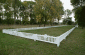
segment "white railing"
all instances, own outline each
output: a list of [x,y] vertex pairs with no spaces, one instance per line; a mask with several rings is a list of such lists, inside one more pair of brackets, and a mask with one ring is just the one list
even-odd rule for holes
[[48,43],[57,44],[58,48],[60,44],[60,43],[63,39],[67,39],[65,38],[76,28],[74,27],[68,31],[61,35],[56,37],[50,36],[46,34],[44,35],[35,34],[31,33],[19,32],[18,31],[28,30],[41,29],[45,28],[58,27],[62,27],[60,26],[52,26],[50,27],[41,27],[27,28],[22,28],[18,29],[20,28],[16,29],[3,29],[2,32],[8,34],[22,37],[24,38],[33,39],[34,41],[38,40],[39,41],[47,42]]

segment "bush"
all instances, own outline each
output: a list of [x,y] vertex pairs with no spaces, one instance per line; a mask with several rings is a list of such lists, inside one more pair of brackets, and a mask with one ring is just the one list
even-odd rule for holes
[[30,24],[37,24],[35,19],[31,19],[30,22]]
[[26,25],[30,23],[29,21],[25,20],[23,20],[22,23],[24,25]]
[[72,25],[72,21],[68,21],[67,23],[68,25]]
[[18,25],[22,23],[21,22],[20,20],[16,20],[16,24]]
[[2,24],[6,24],[10,25],[14,24],[14,19],[4,19],[3,21],[2,19]]

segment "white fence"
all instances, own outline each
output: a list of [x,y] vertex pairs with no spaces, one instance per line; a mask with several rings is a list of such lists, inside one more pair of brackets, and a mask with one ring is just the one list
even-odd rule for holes
[[34,41],[39,40],[37,41],[49,42],[47,43],[57,44],[58,48],[60,44],[60,43],[63,39],[67,39],[65,38],[76,28],[74,27],[68,31],[61,35],[56,37],[50,36],[46,34],[44,35],[35,34],[31,33],[19,32],[18,31],[28,30],[41,29],[45,28],[58,27],[62,27],[60,26],[52,26],[50,27],[38,27],[30,28],[26,28],[12,29],[3,29],[2,32],[8,34],[22,37],[30,39],[33,39]]

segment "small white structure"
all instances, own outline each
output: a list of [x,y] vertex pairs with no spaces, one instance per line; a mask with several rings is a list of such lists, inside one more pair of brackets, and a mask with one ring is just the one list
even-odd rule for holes
[[17,31],[29,30],[42,29],[46,28],[59,27],[63,27],[61,26],[50,26],[48,27],[36,27],[28,28],[24,28],[10,29],[3,29],[2,32],[8,34],[18,36],[25,38],[32,39],[35,41],[36,41],[36,40],[45,42],[55,44],[57,44],[58,48],[60,44],[60,43],[63,39],[67,39],[66,38],[76,27],[76,26],[69,30],[63,34],[59,36],[55,37],[47,35],[48,34],[42,35],[30,33],[20,32]]

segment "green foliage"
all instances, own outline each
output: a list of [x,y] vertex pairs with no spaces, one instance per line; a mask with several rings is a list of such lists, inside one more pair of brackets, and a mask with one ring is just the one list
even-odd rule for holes
[[[72,4],[74,8],[73,11],[75,12],[80,5],[81,7],[83,3],[85,7],[85,0],[71,0],[71,4]],[[80,2],[81,1],[83,2]]]
[[0,0],[0,3],[5,3],[5,0]]
[[35,19],[31,19],[30,22],[30,24],[37,24],[36,20]]
[[83,1],[81,4],[80,0],[71,0],[71,2],[74,7],[75,17],[76,22],[77,20],[78,25],[82,27],[83,29],[85,26],[85,14],[84,16],[85,10],[85,5],[83,7],[82,4],[85,4],[85,1],[85,0],[81,0]]
[[78,23],[78,25],[82,27],[83,29],[85,26],[85,6],[81,7],[79,7],[75,12],[75,17]]
[[27,20],[23,20],[22,23],[24,25],[28,25],[29,23],[29,21]]
[[13,25],[14,23],[14,19],[3,19],[5,20],[1,20],[1,24],[7,24],[5,25],[9,24],[7,25]]
[[[80,5],[80,0],[71,0],[72,5],[75,7],[79,5]],[[82,1],[85,2],[85,0]]]
[[22,23],[21,22],[20,20],[16,20],[16,24],[18,25]]
[[71,19],[73,18],[69,17],[68,18],[63,20],[63,24],[72,25],[72,20]]
[[80,2],[80,0],[71,0],[72,5],[74,6],[78,6]]
[[[29,24],[28,18],[29,16],[32,20],[35,16],[33,12],[33,6],[35,3],[36,2],[29,1],[25,1],[21,3],[23,4],[20,6],[20,11],[21,11],[20,15],[23,19],[22,23],[26,25],[27,24]],[[26,22],[25,23],[25,21],[26,21]],[[31,21],[31,23],[32,23],[32,22]]]
[[72,25],[72,21],[68,21],[68,25]]
[[35,2],[29,1],[24,1],[23,4],[25,7],[33,8],[33,5],[35,5]]
[[[49,19],[52,24],[53,22],[53,21],[56,17],[59,21],[61,19],[61,15],[65,12],[63,12],[63,8],[62,4],[60,0],[52,0],[54,1],[46,0],[36,0],[36,2],[28,1],[21,2],[20,0],[0,0],[0,10],[2,10],[2,7],[1,6],[3,5],[5,9],[5,16],[3,16],[8,18],[4,18],[6,19],[2,21],[4,21],[4,23],[11,24],[11,23],[7,21],[8,19],[9,21],[13,18],[11,17],[14,17],[14,22],[13,20],[14,24],[16,23],[17,24],[21,23],[19,22],[16,20],[16,17],[20,16],[21,19],[22,17],[23,22],[22,23],[25,24],[30,23],[28,22],[27,21],[29,20],[27,20],[29,16],[31,19],[30,24],[34,24],[37,22],[35,21],[39,21],[36,23],[46,24]],[[24,22],[26,21],[26,23]]]
[[55,18],[61,19],[61,17],[60,17],[63,13],[63,8],[62,4],[60,0],[51,0],[53,1],[49,0],[36,0],[36,4],[34,8],[34,10],[36,17],[37,21],[42,23],[44,19],[44,23],[45,25],[47,21],[50,20],[51,22],[52,23]]
[[[21,4],[23,5],[25,9],[24,10],[24,11],[29,13],[27,13],[27,16],[28,14],[31,19],[34,15],[33,10],[35,3],[36,2],[29,1],[25,1]],[[25,11],[28,10],[30,11]],[[31,15],[32,15],[32,16],[31,17]],[[26,15],[26,14],[25,14],[25,15]]]
[[66,17],[66,18],[70,18],[69,17],[72,13],[72,11],[68,9],[67,10],[66,9],[64,13]]
[[21,0],[13,0],[12,5],[12,6],[14,10],[14,24],[16,24],[16,17],[17,15],[15,14],[19,14],[18,10],[19,12],[19,7],[23,4],[19,1]]
[[65,18],[63,21],[63,24],[66,24],[67,22],[67,20]]
[[2,19],[0,17],[0,24],[2,24]]
[[0,25],[2,22],[2,18],[1,20],[2,13],[0,13]]
[[6,19],[6,24],[8,24],[9,26],[9,24],[13,25],[14,23],[14,19]]
[[10,25],[8,24],[14,24],[14,19],[10,17],[12,17],[11,13],[12,15],[12,12],[10,11],[8,12],[6,12],[5,15],[7,18],[3,21],[6,21],[6,24]]
[[13,8],[20,7],[22,3],[21,1],[17,0],[12,0]]

